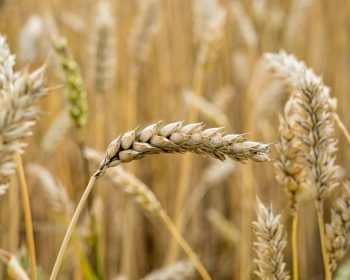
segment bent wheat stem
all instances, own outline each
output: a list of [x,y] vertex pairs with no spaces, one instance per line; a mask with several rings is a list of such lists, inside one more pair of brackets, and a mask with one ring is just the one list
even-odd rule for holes
[[69,225],[62,243],[52,271],[49,279],[51,280],[55,280],[57,277],[59,270],[61,264],[66,250],[71,237],[75,226],[82,210],[85,203],[91,191],[94,184],[97,179],[98,178],[96,172],[95,174],[91,176],[90,180],[80,200],[71,220]]
[[22,199],[23,210],[24,212],[25,227],[26,237],[28,249],[30,268],[30,274],[32,279],[35,280],[37,279],[36,260],[35,245],[33,231],[32,217],[31,213],[30,202],[29,198],[28,189],[24,173],[22,160],[20,155],[17,153],[17,166],[19,182]]

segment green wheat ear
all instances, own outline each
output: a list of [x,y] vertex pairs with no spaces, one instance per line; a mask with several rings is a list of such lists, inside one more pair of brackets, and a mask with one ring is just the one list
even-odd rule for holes
[[67,98],[69,106],[69,113],[72,120],[74,124],[77,128],[82,128],[85,124],[87,119],[88,107],[86,99],[86,94],[79,66],[70,52],[66,39],[60,38],[53,40],[53,44],[55,51],[58,56],[59,60],[64,76],[64,81],[66,89]]

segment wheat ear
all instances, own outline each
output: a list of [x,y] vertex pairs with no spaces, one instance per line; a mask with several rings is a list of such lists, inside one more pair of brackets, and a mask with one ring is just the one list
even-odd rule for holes
[[262,279],[288,280],[290,278],[288,273],[285,268],[286,265],[284,261],[284,252],[287,245],[286,237],[284,233],[280,215],[275,216],[270,209],[267,209],[257,198],[257,221],[253,223],[254,230],[257,237],[257,241],[254,244],[257,257],[254,261],[258,267],[255,273]]
[[36,257],[30,206],[30,202],[20,154],[23,153],[23,149],[26,145],[24,138],[31,134],[31,128],[34,124],[40,112],[37,105],[41,98],[46,95],[47,90],[44,84],[44,78],[43,78],[45,66],[31,73],[16,73],[13,71],[14,61],[14,56],[10,54],[8,46],[4,37],[0,36],[0,90],[1,94],[0,107],[0,142],[1,146],[0,155],[0,190],[3,190],[8,185],[10,177],[14,172],[17,165],[25,222],[26,234],[30,264],[31,277],[35,280],[37,275],[36,268]]
[[337,267],[339,262],[344,256],[347,251],[350,240],[350,181],[348,181],[343,183],[342,188],[342,196],[337,199],[334,206],[331,210],[331,223],[325,225],[326,230],[327,248],[329,255],[329,259],[331,271],[334,272]]
[[[160,127],[160,121],[139,131],[139,127],[121,135],[110,143],[107,149],[105,157],[101,162],[97,171],[92,175],[72,218],[59,251],[49,280],[55,280],[65,252],[79,216],[96,180],[105,174],[108,168],[127,162],[141,158],[149,154],[170,153],[177,153],[192,152],[204,155],[209,155],[220,160],[224,160],[226,156],[238,161],[243,161],[250,159],[257,161],[269,161],[268,154],[270,150],[269,145],[256,142],[245,141],[244,136],[235,134],[222,135],[222,128],[216,128],[203,130],[203,124],[195,124],[183,125],[181,121]],[[174,232],[178,242],[181,242],[181,236],[178,232],[165,212],[160,212],[161,217],[170,230]],[[183,243],[181,247],[186,248],[185,244]],[[187,248],[188,253],[191,248]]]
[[315,202],[318,218],[319,227],[325,274],[327,280],[331,279],[331,272],[329,264],[329,258],[326,246],[326,241],[323,216],[323,199],[328,194],[338,185],[338,168],[335,164],[336,141],[331,136],[333,129],[333,123],[330,114],[330,110],[328,104],[328,95],[320,80],[314,79],[306,69],[305,75],[300,86],[297,96],[299,103],[299,117],[300,135],[307,150],[303,153],[305,160],[305,164],[308,169],[308,179],[305,186],[312,192]]
[[290,201],[290,208],[292,219],[292,229],[291,238],[293,262],[293,279],[298,280],[298,247],[297,243],[298,219],[297,203],[299,195],[302,190],[302,183],[305,174],[302,168],[302,160],[299,147],[300,147],[300,140],[295,132],[297,125],[295,112],[296,106],[296,102],[292,95],[291,97],[287,102],[284,109],[284,114],[280,116],[279,137],[278,143],[276,146],[278,153],[278,157],[275,165],[276,177],[279,182],[285,189],[287,196]]

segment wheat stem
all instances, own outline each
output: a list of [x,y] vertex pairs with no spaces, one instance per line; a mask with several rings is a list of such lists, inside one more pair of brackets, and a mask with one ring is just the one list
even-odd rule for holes
[[162,211],[158,214],[177,243],[186,253],[190,259],[191,259],[198,271],[201,276],[204,280],[211,280],[211,278],[203,265],[195,253],[190,246],[180,234],[171,220],[164,210],[160,210]]
[[72,234],[75,226],[82,210],[85,204],[94,184],[97,179],[96,172],[95,174],[91,176],[90,180],[80,200],[71,220],[69,225],[62,243],[52,271],[49,280],[55,280],[57,277],[58,272],[64,256],[66,250]]
[[326,245],[325,227],[323,215],[323,206],[322,201],[317,200],[316,203],[316,208],[318,221],[320,237],[321,246],[323,261],[324,268],[325,280],[330,280],[332,279],[330,266],[329,265],[329,257]]
[[22,196],[22,202],[24,214],[25,226],[26,235],[28,250],[30,266],[30,274],[32,279],[35,280],[37,279],[36,260],[35,245],[33,231],[32,217],[31,212],[29,196],[28,189],[25,178],[21,156],[18,153],[16,156],[18,174],[20,189]]
[[334,112],[333,115],[334,119],[340,130],[341,130],[349,144],[350,144],[350,135],[345,125],[340,118],[338,114]]
[[293,214],[292,219],[292,226],[291,241],[292,247],[293,273],[293,280],[297,280],[299,279],[298,274],[298,237],[297,239],[298,233],[298,214],[296,210]]

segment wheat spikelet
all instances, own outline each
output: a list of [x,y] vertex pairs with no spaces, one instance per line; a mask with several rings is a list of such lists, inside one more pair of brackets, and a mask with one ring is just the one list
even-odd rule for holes
[[278,153],[278,157],[275,165],[276,178],[281,185],[285,187],[286,192],[291,202],[292,213],[296,212],[296,205],[298,197],[302,190],[301,184],[304,178],[304,176],[299,148],[301,144],[295,130],[298,125],[296,121],[296,102],[292,96],[287,102],[285,106],[283,115],[280,116],[279,121],[279,138],[278,143],[276,146]]
[[48,203],[53,210],[58,213],[64,213],[70,215],[73,209],[72,205],[73,206],[65,187],[58,183],[56,181],[50,171],[44,167],[36,164],[30,164],[26,169],[28,173],[39,180],[40,184],[39,184]]
[[141,279],[144,280],[180,280],[193,279],[196,274],[196,270],[191,261],[187,260],[183,260],[171,265],[163,268],[152,272]]
[[329,260],[332,272],[334,272],[338,265],[340,260],[344,257],[347,251],[350,240],[350,180],[342,184],[342,196],[337,199],[334,206],[331,210],[331,223],[326,224],[327,249],[329,253]]
[[93,25],[92,41],[91,46],[93,47],[92,52],[92,65],[91,69],[93,70],[92,77],[94,87],[96,92],[103,94],[113,87],[114,75],[114,70],[116,62],[116,57],[114,49],[115,45],[114,20],[112,13],[112,8],[108,1],[99,1],[96,6],[96,12]]
[[40,146],[41,146],[41,152],[43,156],[46,156],[50,154],[57,146],[64,137],[67,132],[72,125],[72,122],[68,112],[67,108],[64,108],[54,120],[51,125],[48,129],[44,136]]
[[59,38],[53,41],[53,45],[60,62],[61,67],[64,75],[64,80],[66,88],[69,107],[69,111],[73,122],[77,128],[81,128],[86,123],[87,113],[87,106],[86,95],[79,67],[71,54],[66,41],[64,38]]
[[17,259],[14,255],[2,249],[0,249],[0,261],[4,263],[7,267],[8,275],[12,278],[10,279],[19,280],[30,280],[24,269],[22,268]]
[[0,102],[0,187],[3,191],[9,180],[10,175],[14,173],[16,165],[14,158],[16,154],[21,153],[26,145],[24,141],[25,137],[31,135],[31,128],[35,123],[40,111],[37,105],[40,100],[47,92],[44,82],[44,67],[40,68],[32,73],[13,74],[12,68],[14,57],[9,55],[7,46],[4,38],[0,36],[0,41],[3,47],[0,52],[8,59],[1,59],[2,70],[6,73],[1,73],[3,81],[1,83],[2,98]]
[[257,242],[254,243],[255,250],[258,258],[254,260],[258,267],[255,273],[262,279],[286,280],[290,278],[285,268],[286,265],[284,261],[284,252],[287,245],[286,237],[284,233],[280,215],[274,216],[271,210],[266,208],[257,198],[257,221],[253,223],[254,230],[257,237]]
[[157,28],[157,21],[156,21],[159,2],[158,0],[143,0],[138,2],[139,4],[139,12],[131,31],[128,43],[129,50],[134,62],[135,66],[136,66],[144,62],[147,58],[150,50],[151,42],[153,36]]
[[223,128],[216,128],[204,129],[203,123],[194,123],[185,125],[181,122],[171,123],[162,127],[160,126],[161,122],[157,122],[141,130],[138,127],[121,135],[111,142],[107,150],[105,158],[101,163],[100,167],[95,176],[102,176],[105,172],[107,168],[142,158],[149,154],[193,152],[202,155],[208,155],[220,160],[225,160],[226,156],[238,161],[243,162],[249,159],[260,162],[269,160],[268,154],[270,150],[269,145],[256,142],[246,141],[243,135],[239,134],[231,134],[223,135]]

